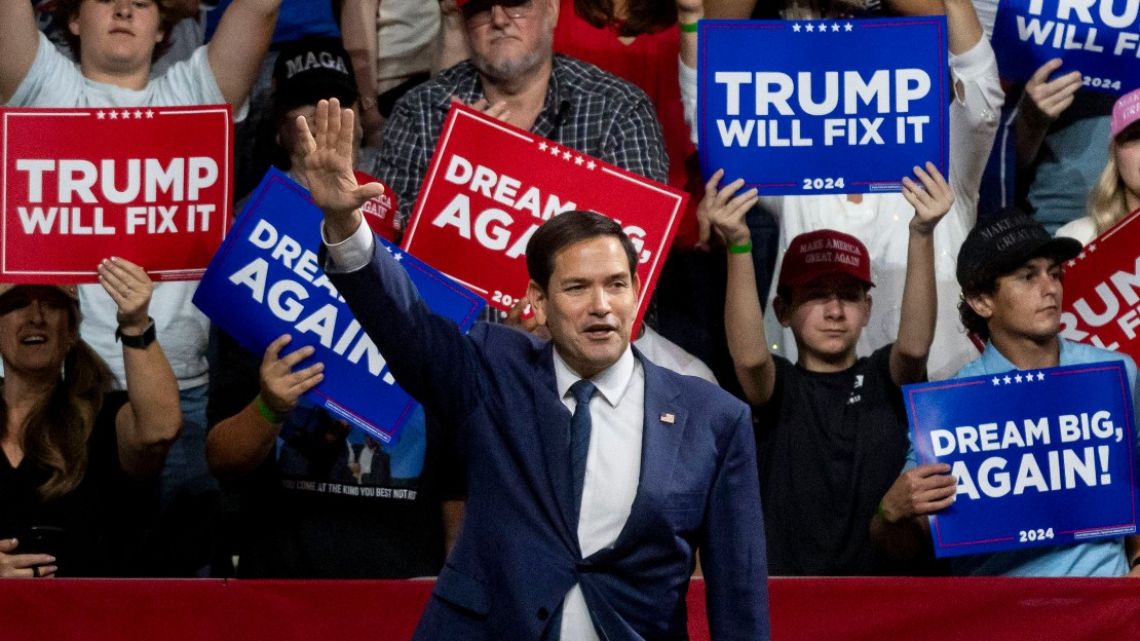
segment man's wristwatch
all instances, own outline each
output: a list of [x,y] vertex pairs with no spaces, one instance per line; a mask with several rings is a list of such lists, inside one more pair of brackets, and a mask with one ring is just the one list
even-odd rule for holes
[[115,333],[116,341],[121,341],[123,346],[138,349],[145,349],[156,340],[156,333],[155,324],[153,318],[148,317],[149,325],[143,333],[138,335],[126,335],[121,332],[121,327],[117,327]]

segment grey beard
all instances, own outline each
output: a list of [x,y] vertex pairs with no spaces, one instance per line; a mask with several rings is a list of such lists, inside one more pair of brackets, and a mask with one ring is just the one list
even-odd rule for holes
[[539,66],[546,58],[547,52],[541,49],[537,49],[521,58],[500,64],[493,64],[488,60],[476,54],[472,54],[472,63],[481,74],[494,80],[501,81],[510,81],[518,79]]

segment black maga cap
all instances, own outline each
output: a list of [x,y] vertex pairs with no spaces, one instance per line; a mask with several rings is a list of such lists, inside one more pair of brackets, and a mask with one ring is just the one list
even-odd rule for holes
[[1062,263],[1078,255],[1082,249],[1081,241],[1071,238],[1055,238],[1049,235],[1041,224],[1017,208],[1006,208],[997,213],[985,223],[976,227],[969,232],[958,253],[956,277],[961,287],[968,292],[983,289],[995,278],[1013,271],[1030,259],[1038,257],[1052,257]]

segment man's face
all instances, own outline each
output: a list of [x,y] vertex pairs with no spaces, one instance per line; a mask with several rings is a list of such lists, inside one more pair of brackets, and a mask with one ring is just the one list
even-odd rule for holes
[[493,79],[507,81],[519,78],[539,67],[552,56],[553,34],[558,15],[558,5],[555,0],[474,0],[462,9],[472,53],[472,62],[481,73]]
[[154,49],[163,37],[158,6],[154,0],[84,0],[80,6],[78,14],[69,21],[68,27],[71,33],[80,38],[81,57],[84,67],[108,73],[137,71],[142,68],[149,69]]
[[20,286],[7,293],[0,301],[0,352],[7,371],[36,376],[48,375],[57,376],[67,353],[77,338],[70,316],[71,300],[56,288],[47,286]]
[[872,301],[865,284],[844,273],[825,276],[793,289],[790,302],[780,299],[775,311],[782,326],[791,328],[796,339],[801,362],[808,364],[814,361],[836,365],[845,366],[852,356],[859,338],[870,317]]
[[635,318],[640,284],[636,274],[631,274],[628,258],[619,240],[611,236],[600,236],[565,247],[555,256],[554,270],[545,289],[532,280],[528,288],[528,297],[533,304],[538,322],[545,324],[560,355],[575,372],[584,378],[590,378],[616,362],[629,345],[632,324]]
[[1063,298],[1062,268],[1055,258],[1039,257],[1028,260],[1016,270],[997,279],[995,293],[972,296],[967,300],[974,311],[987,321],[991,336],[999,339],[1003,337],[1030,339],[1036,341],[1049,340],[1057,336],[1060,329],[1061,306]]

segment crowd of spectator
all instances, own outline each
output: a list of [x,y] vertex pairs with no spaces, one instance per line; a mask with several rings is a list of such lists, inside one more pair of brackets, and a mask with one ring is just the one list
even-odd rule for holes
[[[935,561],[924,517],[953,503],[955,483],[946,466],[917,465],[909,439],[901,385],[956,376],[1120,358],[1058,339],[1059,328],[1018,325],[1016,296],[1061,299],[1061,265],[1095,237],[1140,207],[1140,90],[1117,97],[1082,90],[1082,75],[1053,59],[1021,86],[1003,85],[989,37],[996,3],[984,0],[278,0],[0,0],[0,105],[26,107],[162,106],[229,103],[236,119],[234,212],[270,166],[302,183],[300,119],[313,124],[322,100],[335,99],[359,114],[352,144],[358,182],[385,184],[395,214],[380,234],[396,242],[409,221],[446,115],[455,100],[570,148],[689,193],[689,201],[636,346],[654,363],[718,384],[751,405],[756,449],[769,572],[773,575],[993,574],[1113,576],[1136,570],[1140,540],[1126,537],[1020,555],[973,556],[952,565]],[[244,350],[192,305],[196,282],[152,282],[143,268],[110,256],[99,268],[100,283],[75,287],[0,284],[0,353],[4,368],[0,410],[0,576],[186,576],[400,578],[438,575],[463,525],[469,481],[450,417],[417,411],[395,443],[385,443],[301,398],[322,380],[322,369],[282,336],[260,355]],[[697,22],[703,18],[819,19],[945,14],[951,85],[949,172],[944,177],[931,162],[915,169],[899,193],[766,197],[721,171],[703,178],[696,159]],[[813,243],[842,248],[844,262],[803,262]],[[518,311],[499,321],[545,338],[542,325]],[[322,493],[311,482],[373,488],[368,492]],[[1016,249],[997,251],[994,237],[1017,236]]]

